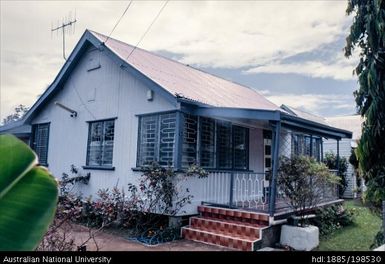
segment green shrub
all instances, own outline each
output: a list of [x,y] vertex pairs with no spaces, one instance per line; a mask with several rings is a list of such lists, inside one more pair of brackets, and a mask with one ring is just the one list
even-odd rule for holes
[[290,205],[301,219],[300,225],[305,225],[305,214],[315,208],[322,201],[325,188],[332,184],[338,184],[338,178],[329,171],[325,164],[317,162],[314,158],[303,156],[295,156],[291,158],[282,157],[280,161],[280,166],[278,172],[278,185],[280,189],[289,200]]
[[318,226],[321,236],[327,236],[331,234],[342,227],[348,226],[354,224],[354,217],[357,212],[355,208],[351,208],[347,209],[340,205],[332,205],[327,207],[321,208],[316,210],[316,217],[312,221],[314,225]]
[[348,162],[346,158],[340,156],[339,159],[339,164],[337,167],[337,155],[332,152],[328,152],[326,153],[325,154],[324,163],[326,164],[328,168],[332,170],[337,170],[338,168],[338,176],[340,177],[339,194],[341,196],[342,196],[346,189],[348,184],[347,181],[347,176]]
[[385,244],[385,241],[384,230],[382,226],[381,228],[377,234],[376,235],[374,239],[373,244],[369,247],[372,249],[379,247]]
[[59,201],[59,207],[57,216],[60,218],[68,218],[91,227],[107,227],[111,226],[121,228],[128,228],[132,229],[132,233],[139,236],[143,241],[148,241],[148,243],[156,243],[153,241],[168,241],[175,236],[175,230],[168,227],[168,216],[172,216],[181,211],[184,206],[190,203],[193,196],[189,194],[189,190],[181,188],[180,182],[189,177],[198,176],[198,178],[207,177],[207,172],[196,166],[192,166],[183,174],[177,175],[174,169],[169,167],[162,167],[155,163],[147,167],[143,168],[143,173],[139,180],[138,185],[128,184],[127,190],[115,188],[109,189],[99,189],[96,199],[84,199],[80,196],[70,192],[74,184],[80,183],[87,184],[90,176],[91,175],[79,176],[75,167],[75,177],[69,178],[67,174],[63,174],[63,179],[60,183],[62,192]]

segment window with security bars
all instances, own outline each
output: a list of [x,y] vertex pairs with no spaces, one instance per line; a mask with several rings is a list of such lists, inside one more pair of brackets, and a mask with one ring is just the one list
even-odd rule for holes
[[113,157],[114,131],[114,124],[115,120],[105,120],[101,121],[89,122],[89,132],[87,152],[87,159],[86,166],[112,167]]
[[215,150],[216,144],[215,139],[216,141],[216,133],[215,120],[210,118],[201,117],[199,118],[200,136],[200,153],[199,158],[200,162],[200,166],[204,168],[215,168],[215,156],[216,152]]
[[153,162],[157,162],[160,166],[174,166],[175,135],[176,131],[176,112],[172,113],[158,114],[142,116],[140,117],[139,122],[138,149],[137,166],[145,166],[149,165]]
[[231,122],[223,121],[205,117],[200,117],[184,114],[183,123],[183,130],[182,167],[185,168],[193,164],[197,164],[203,168],[220,169],[228,170],[231,169],[244,170],[248,169],[248,145],[249,129],[242,127],[233,125]]
[[182,167],[188,167],[192,165],[197,163],[197,145],[198,123],[198,118],[195,116],[187,114],[185,114],[184,117],[183,135],[182,158]]
[[32,126],[32,137],[31,146],[37,155],[39,160],[39,164],[47,166],[48,164],[48,152],[49,134],[49,130],[50,124],[48,123],[44,123],[46,124],[36,124]]
[[159,129],[160,127],[159,136],[159,165],[164,166],[173,166],[173,160],[175,140],[176,120],[176,113],[171,113],[165,114],[160,115],[159,122]]

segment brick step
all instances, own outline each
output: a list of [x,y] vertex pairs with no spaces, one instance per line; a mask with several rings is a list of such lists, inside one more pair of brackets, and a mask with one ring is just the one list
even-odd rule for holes
[[190,217],[190,227],[211,232],[215,232],[237,238],[248,239],[256,240],[260,238],[260,228],[257,226],[253,226],[250,224],[245,225],[243,224],[235,223],[231,221],[227,220],[218,220],[209,218],[195,217]]
[[269,215],[267,214],[236,209],[223,208],[211,206],[206,206],[200,205],[202,206],[198,206],[198,212],[200,212],[201,216],[209,218],[216,218],[219,220],[231,220],[246,223],[264,225],[269,225]]
[[252,239],[250,238],[246,239],[230,236],[216,232],[203,230],[197,228],[189,227],[182,227],[181,231],[182,237],[186,239],[209,244],[221,246],[229,248],[234,249],[245,251],[254,251],[255,244],[260,240],[258,239]]
[[200,218],[212,220],[221,222],[225,222],[225,223],[241,225],[250,227],[259,228],[263,228],[269,225],[266,224],[268,223],[260,224],[256,223],[252,223],[241,221],[229,219],[218,219],[218,217],[214,217],[202,216]]

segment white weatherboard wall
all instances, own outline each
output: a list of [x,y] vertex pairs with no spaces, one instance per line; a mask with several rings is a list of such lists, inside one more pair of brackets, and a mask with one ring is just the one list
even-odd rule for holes
[[[101,188],[111,188],[117,185],[127,190],[127,183],[136,183],[141,172],[135,172],[131,169],[136,166],[138,126],[138,114],[148,113],[175,109],[173,105],[155,92],[153,101],[147,101],[146,94],[148,90],[141,81],[133,77],[126,71],[122,69],[103,53],[95,49],[89,49],[73,71],[61,90],[32,121],[32,124],[50,122],[50,128],[48,158],[49,169],[59,179],[64,171],[69,174],[71,163],[80,168],[86,164],[86,158],[88,134],[88,121],[118,117],[115,121],[115,128],[113,158],[114,171],[96,170],[81,170],[92,173],[89,184],[81,187],[80,191],[86,196],[91,195],[96,196],[97,191]],[[55,105],[55,100],[78,112],[78,117],[70,118],[70,113]],[[90,65],[95,63],[100,60],[100,68],[89,71]]]
[[[356,196],[355,190],[357,189],[356,177],[353,166],[349,163],[349,158],[351,154],[351,139],[342,139],[341,141],[340,139],[339,147],[340,157],[345,157],[347,160],[348,164],[347,175],[346,173],[347,186],[345,191],[343,195],[344,198],[355,198]],[[330,140],[324,140],[323,149],[324,155],[328,152],[332,151],[335,155],[337,152],[337,141],[332,139],[328,139]]]

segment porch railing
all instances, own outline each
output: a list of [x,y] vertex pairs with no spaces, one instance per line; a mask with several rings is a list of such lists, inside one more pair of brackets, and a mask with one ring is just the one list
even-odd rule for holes
[[245,172],[212,171],[205,180],[204,185],[204,202],[207,203],[232,207],[238,207],[264,210],[268,208],[268,183],[265,179],[265,173]]
[[[207,178],[202,179],[203,189],[203,203],[214,205],[238,208],[252,209],[257,211],[268,212],[269,206],[269,181],[266,180],[266,174],[264,173],[247,172],[241,171],[236,172],[222,171],[211,171]],[[317,203],[321,204],[339,200],[338,191],[338,184],[327,184],[324,186],[320,187],[321,198]],[[290,208],[290,203],[279,186],[276,195],[275,212],[284,211]]]

